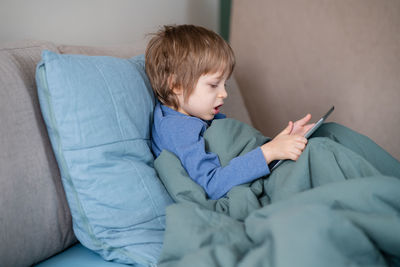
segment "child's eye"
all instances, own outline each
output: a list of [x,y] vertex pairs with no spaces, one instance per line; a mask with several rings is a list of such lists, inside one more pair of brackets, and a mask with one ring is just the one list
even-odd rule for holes
[[218,86],[218,84],[211,84],[209,85],[213,88],[217,88]]

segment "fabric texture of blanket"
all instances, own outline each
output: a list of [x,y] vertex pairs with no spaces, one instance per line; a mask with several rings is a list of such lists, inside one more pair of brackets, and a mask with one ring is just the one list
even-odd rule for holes
[[[323,125],[311,138],[298,161],[286,161],[270,175],[231,189],[226,196],[218,200],[209,200],[203,189],[191,180],[176,155],[164,150],[155,162],[155,167],[163,183],[176,203],[167,207],[167,224],[162,255],[159,261],[159,267],[196,266],[278,266],[400,266],[400,163],[368,138],[334,122]],[[217,153],[223,167],[233,158],[247,152],[270,140],[252,127],[232,119],[223,119],[214,121],[205,133],[206,150]]]

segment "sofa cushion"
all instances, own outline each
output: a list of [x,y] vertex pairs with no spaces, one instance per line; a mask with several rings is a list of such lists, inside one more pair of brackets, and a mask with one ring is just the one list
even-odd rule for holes
[[156,263],[161,250],[165,225],[165,208],[172,201],[153,169],[153,156],[150,149],[150,133],[154,101],[154,96],[144,70],[144,56],[127,59],[99,56],[69,55],[60,55],[46,50],[42,56],[42,62],[38,65],[37,76],[40,104],[60,170],[69,205],[72,213],[74,232],[81,243],[106,259],[122,263],[149,266]]
[[97,254],[90,250],[80,244],[76,244],[76,245],[61,253],[52,257],[49,259],[34,266],[35,267],[96,267],[127,267],[132,265],[127,265],[114,262],[106,261]]
[[58,169],[43,120],[40,112],[35,81],[35,68],[40,59],[42,49],[58,51],[53,44],[45,42],[22,42],[0,46],[0,53],[0,196],[0,266],[28,266],[47,258],[63,250],[77,241],[72,230],[71,215],[67,204]]

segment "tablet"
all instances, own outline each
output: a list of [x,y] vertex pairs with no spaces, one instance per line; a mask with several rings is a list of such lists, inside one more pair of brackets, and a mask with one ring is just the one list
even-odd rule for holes
[[[332,106],[325,115],[320,118],[315,124],[304,136],[304,137],[308,139],[323,123],[327,118],[333,111],[334,110],[334,106]],[[276,160],[269,164],[270,172],[271,172],[275,169],[280,165],[281,165],[284,160]]]

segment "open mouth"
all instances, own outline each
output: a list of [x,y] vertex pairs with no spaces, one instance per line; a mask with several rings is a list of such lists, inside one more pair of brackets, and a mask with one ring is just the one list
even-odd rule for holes
[[220,112],[220,108],[222,105],[223,104],[216,106],[214,109],[214,113],[217,114]]

